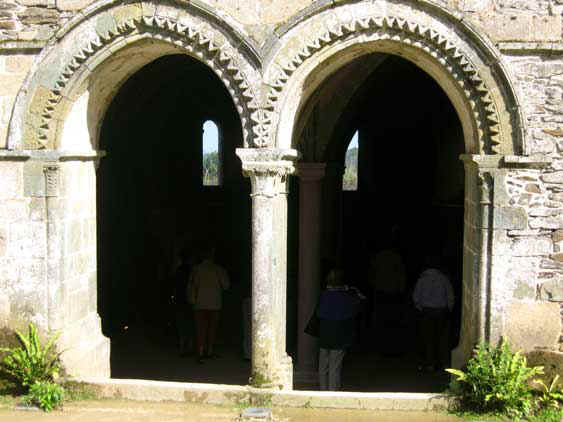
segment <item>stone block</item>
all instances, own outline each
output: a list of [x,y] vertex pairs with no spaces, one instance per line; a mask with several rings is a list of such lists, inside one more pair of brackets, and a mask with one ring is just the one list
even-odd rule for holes
[[516,283],[516,286],[513,292],[513,297],[520,300],[528,299],[532,299],[532,300],[536,298],[536,290],[535,285],[531,285],[526,282],[520,281]]
[[487,18],[480,21],[478,25],[484,28],[488,35],[496,41],[556,41],[560,39],[562,30],[562,24],[560,16],[535,16],[531,14],[520,14],[518,15],[488,15]]
[[43,163],[34,161],[25,162],[23,174],[24,184],[24,195],[28,197],[45,197],[45,176],[43,168]]
[[59,14],[58,10],[41,7],[29,7],[18,13],[18,16],[22,22],[27,25],[40,24],[57,24],[59,18]]
[[[528,216],[524,208],[518,207],[495,207],[493,213],[494,228],[497,229],[523,230],[528,228]],[[489,226],[487,215],[483,215],[483,227],[485,228]]]
[[0,161],[0,178],[1,182],[0,199],[18,199],[22,197],[23,193],[23,173],[22,171],[23,167],[22,163],[16,162],[5,162]]
[[91,0],[56,0],[56,6],[59,10],[64,11],[70,11],[81,10],[88,6],[93,1]]
[[542,181],[546,183],[548,183],[563,184],[563,171],[558,171],[556,172],[544,174],[541,177]]
[[20,73],[26,74],[29,70],[34,60],[35,56],[31,55],[11,55],[6,58],[6,71],[12,73]]
[[540,295],[542,300],[545,300],[559,302],[563,302],[563,281],[560,276],[555,278],[540,285]]
[[551,239],[548,237],[527,237],[523,238],[519,238],[515,239],[512,243],[512,249],[513,255],[518,256],[547,256],[553,252],[553,247]]
[[4,256],[6,254],[8,237],[8,232],[6,228],[0,227],[0,257]]
[[561,334],[562,326],[560,311],[560,305],[556,303],[535,302],[531,303],[520,303],[516,302],[509,305],[506,309],[505,326],[505,336],[514,350],[531,351],[539,347],[548,348],[552,348],[558,345],[559,338]]
[[[549,386],[556,374],[560,376],[563,374],[563,353],[555,351],[539,350],[526,353],[527,362],[529,367],[538,366],[543,366],[544,370],[544,374],[536,378],[543,379],[544,383]],[[563,386],[563,380],[560,380],[560,386]]]

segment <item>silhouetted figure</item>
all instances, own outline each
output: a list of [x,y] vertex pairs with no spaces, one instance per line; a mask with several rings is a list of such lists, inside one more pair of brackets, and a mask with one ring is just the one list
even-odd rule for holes
[[317,312],[320,321],[319,326],[319,385],[321,390],[329,390],[336,391],[341,388],[341,375],[343,359],[347,349],[353,345],[356,331],[356,317],[360,311],[363,297],[359,291],[344,284],[343,279],[343,274],[341,270],[331,270],[327,277],[327,286],[320,296]]
[[416,308],[422,313],[421,328],[424,345],[425,359],[425,368],[432,371],[445,365],[445,355],[443,337],[444,336],[447,319],[454,305],[454,295],[452,286],[449,279],[444,272],[440,270],[440,258],[433,256],[426,259],[426,268],[421,274],[415,286],[413,294],[413,301]]
[[222,304],[222,292],[230,287],[230,282],[226,270],[222,267],[214,262],[215,249],[211,247],[205,252],[203,261],[193,269],[190,278],[189,297],[193,305],[196,323],[198,363],[203,363],[204,357],[214,358],[218,357],[214,352],[214,345]]
[[398,247],[398,240],[394,239],[390,246],[371,256],[369,272],[369,278],[373,291],[372,327],[383,326],[396,325],[397,322],[401,320],[403,312],[404,296],[406,288],[406,271],[404,263]]
[[175,290],[174,297],[177,333],[180,356],[187,356],[193,346],[194,329],[194,325],[192,307],[188,301],[187,290],[190,276],[193,265],[193,260],[188,253],[183,252],[181,258],[181,263],[175,273]]

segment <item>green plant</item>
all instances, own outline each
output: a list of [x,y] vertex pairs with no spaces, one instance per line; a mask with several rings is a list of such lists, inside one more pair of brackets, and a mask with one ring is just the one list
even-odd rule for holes
[[7,354],[0,363],[0,371],[12,377],[25,391],[37,382],[48,381],[53,381],[58,378],[61,367],[59,358],[61,354],[55,352],[54,348],[58,335],[53,336],[47,343],[46,347],[42,347],[36,327],[30,323],[27,336],[16,330],[16,335],[21,347],[11,348],[0,348],[0,351]]
[[527,381],[535,375],[543,373],[543,367],[528,367],[525,357],[518,352],[513,353],[507,342],[503,341],[498,347],[493,347],[487,344],[482,344],[477,346],[472,357],[469,361],[465,371],[454,369],[446,369],[446,371],[458,377],[452,389],[453,392],[460,395],[460,403],[462,408],[479,413],[493,413],[506,414],[512,417],[518,418],[531,413],[533,406],[532,395]]
[[30,404],[36,405],[43,410],[47,412],[59,407],[64,399],[64,391],[63,387],[55,383],[47,381],[38,381],[29,387],[29,392],[25,399],[26,404],[32,405]]
[[559,375],[556,375],[549,386],[549,388],[542,380],[534,380],[534,383],[541,386],[543,390],[537,399],[538,404],[543,408],[547,408],[558,409],[561,407],[561,403],[563,403],[563,390],[558,385]]

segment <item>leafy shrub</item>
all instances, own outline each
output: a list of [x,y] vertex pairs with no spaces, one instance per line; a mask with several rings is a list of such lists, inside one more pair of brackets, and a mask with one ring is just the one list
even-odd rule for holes
[[457,377],[457,383],[452,390],[460,395],[462,408],[468,409],[480,413],[504,413],[517,418],[531,413],[533,405],[532,396],[528,383],[530,378],[543,372],[543,367],[528,367],[526,359],[519,352],[513,353],[504,340],[499,347],[493,347],[487,344],[482,344],[477,346],[472,357],[467,364],[466,371],[451,369],[445,369]]
[[553,409],[558,410],[562,407],[563,401],[563,390],[558,385],[559,375],[556,375],[549,386],[545,385],[542,380],[535,380],[534,383],[540,385],[543,390],[537,399],[539,406],[543,408],[549,408]]
[[29,324],[29,327],[27,336],[16,330],[16,335],[21,347],[11,348],[0,348],[0,352],[6,353],[6,355],[0,363],[0,371],[14,378],[18,384],[26,390],[37,382],[50,381],[54,381],[59,375],[61,368],[59,357],[60,353],[55,353],[54,346],[58,335],[51,338],[45,347],[42,346],[36,328],[33,324]]
[[55,383],[47,381],[38,381],[30,386],[28,395],[24,398],[27,405],[36,405],[43,410],[47,412],[59,407],[64,399],[64,391],[63,387]]

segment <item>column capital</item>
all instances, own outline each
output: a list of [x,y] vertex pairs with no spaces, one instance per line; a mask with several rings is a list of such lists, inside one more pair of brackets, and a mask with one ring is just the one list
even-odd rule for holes
[[325,175],[326,169],[326,163],[322,163],[314,162],[310,163],[302,162],[298,162],[297,165],[297,174],[301,181],[308,182],[320,181]]
[[252,196],[274,197],[281,193],[286,193],[287,176],[295,172],[294,161],[298,159],[299,155],[298,150],[288,149],[260,148],[237,148],[236,153],[242,162],[242,168],[244,176],[250,177],[252,186]]

